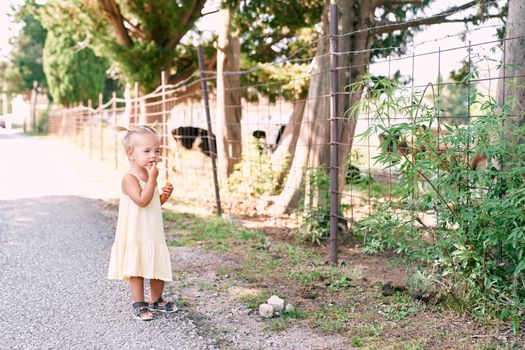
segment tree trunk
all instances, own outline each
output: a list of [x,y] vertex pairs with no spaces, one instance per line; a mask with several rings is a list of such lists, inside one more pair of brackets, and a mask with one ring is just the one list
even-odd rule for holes
[[217,60],[217,96],[216,127],[215,134],[217,139],[218,167],[220,180],[225,181],[234,169],[234,165],[240,161],[242,149],[241,142],[241,129],[240,122],[242,114],[241,106],[240,85],[240,75],[236,74],[231,74],[225,75],[224,71],[239,71],[240,63],[240,45],[239,38],[232,35],[230,21],[231,17],[230,10],[224,8],[221,12],[224,23],[218,39]]
[[[299,201],[308,167],[316,167],[326,163],[326,152],[323,152],[327,138],[325,125],[328,116],[327,112],[328,102],[326,98],[318,98],[326,95],[329,84],[328,77],[329,65],[329,61],[326,55],[329,50],[328,39],[321,39],[319,43],[313,65],[306,104],[302,122],[296,144],[293,159],[288,177],[283,190],[275,202],[275,210],[277,214],[288,212],[298,206]],[[325,1],[325,6],[322,16],[322,26],[321,37],[324,37],[328,32],[328,15],[329,1]]]
[[[321,167],[327,168],[329,157],[329,121],[330,113],[328,100],[330,84],[329,75],[330,71],[329,40],[324,39],[319,42],[313,66],[303,122],[299,134],[289,175],[283,191],[277,199],[275,205],[276,214],[283,214],[297,208],[308,170]],[[349,90],[347,85],[358,80],[366,70],[370,57],[368,49],[372,46],[372,35],[365,30],[351,36],[347,35],[340,37],[339,51],[344,53],[354,49],[358,53],[339,55],[339,67],[351,67],[351,69],[339,69],[338,93],[339,143],[339,156],[338,163],[340,183],[339,189],[340,193],[344,186],[345,169],[344,164],[347,156],[350,152],[355,130],[355,120],[343,120],[342,115],[354,104],[360,100],[360,90],[352,94],[342,93]],[[370,19],[375,8],[367,0],[338,0],[339,12],[339,29],[341,33],[347,33],[365,28],[370,25]],[[322,28],[321,37],[328,35],[329,22],[328,13],[330,1],[325,1],[325,6],[322,17]],[[311,198],[310,188],[303,193]]]
[[282,186],[282,183],[286,174],[290,169],[291,161],[294,157],[294,153],[298,138],[306,104],[306,95],[295,102],[292,115],[282,134],[278,146],[272,154],[271,159],[272,168],[275,174],[278,187]]
[[[506,128],[505,134],[505,139],[509,140],[508,136],[514,138],[517,137],[510,135],[511,131],[522,126],[525,122],[523,116],[523,107],[525,107],[525,90],[523,87],[525,83],[525,37],[525,22],[522,21],[525,16],[525,3],[521,0],[510,0],[509,5],[505,37],[503,59],[503,68],[500,72],[500,78],[497,89],[497,102],[500,107],[506,106],[504,110],[510,119]],[[515,141],[516,144],[520,144],[524,141],[522,137],[518,137]],[[513,128],[510,124],[514,124]]]

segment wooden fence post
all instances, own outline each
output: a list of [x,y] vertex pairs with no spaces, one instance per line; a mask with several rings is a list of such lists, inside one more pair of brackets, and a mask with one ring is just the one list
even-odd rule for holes
[[162,135],[161,139],[162,155],[164,157],[165,167],[165,180],[167,181],[169,180],[168,153],[168,133],[166,111],[166,90],[167,80],[166,71],[162,71],[161,76],[162,106],[161,104],[162,112]]
[[93,155],[93,138],[92,121],[91,123],[92,117],[92,101],[90,98],[88,101],[88,116],[87,120],[89,127],[89,153],[91,159]]
[[140,83],[136,82],[134,84],[134,113],[133,124],[138,124],[139,122],[140,109],[139,96],[139,84]]
[[112,92],[112,101],[111,105],[112,111],[112,115],[115,129],[114,130],[114,153],[115,169],[118,169],[118,139],[116,127],[117,127],[116,106],[116,92]]
[[100,148],[100,158],[103,162],[104,158],[104,145],[103,124],[103,97],[101,93],[99,95],[99,100],[98,107],[99,115],[100,135],[100,140],[99,144]]

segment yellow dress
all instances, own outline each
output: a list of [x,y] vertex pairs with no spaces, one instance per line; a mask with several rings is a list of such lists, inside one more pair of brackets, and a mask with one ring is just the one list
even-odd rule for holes
[[[119,203],[119,209],[115,240],[112,247],[108,275],[109,279],[127,280],[131,277],[137,276],[149,279],[157,279],[167,281],[172,281],[172,272],[169,251],[165,239],[160,199],[158,189],[156,188],[151,202],[145,207],[140,207],[136,204],[126,195],[122,194]],[[139,179],[140,186],[144,190],[145,182]]]

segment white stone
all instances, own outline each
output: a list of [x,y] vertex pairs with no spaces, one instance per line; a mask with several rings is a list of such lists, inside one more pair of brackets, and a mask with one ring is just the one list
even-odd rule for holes
[[286,312],[291,312],[295,310],[294,306],[290,303],[287,303],[285,309]]
[[275,295],[273,295],[268,299],[267,303],[272,306],[275,312],[281,312],[284,308],[284,300]]
[[272,305],[266,304],[261,304],[259,307],[259,313],[261,317],[267,318],[272,317],[274,313],[274,309]]

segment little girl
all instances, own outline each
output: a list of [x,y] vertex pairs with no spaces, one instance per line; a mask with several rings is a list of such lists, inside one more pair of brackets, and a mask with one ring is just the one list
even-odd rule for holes
[[[130,163],[130,170],[122,177],[122,195],[120,200],[115,240],[112,249],[108,275],[108,279],[129,280],[134,318],[145,321],[152,320],[153,316],[152,311],[161,312],[173,312],[177,310],[173,302],[165,301],[162,297],[165,281],[172,281],[172,274],[170,257],[164,234],[161,206],[168,199],[172,192],[172,186],[168,183],[163,188],[160,196],[157,189],[157,179],[159,172],[156,166],[160,158],[160,142],[157,133],[151,128],[147,126],[136,126],[127,132],[123,139],[123,144]],[[144,301],[144,278],[150,279],[150,294],[148,302]]]

